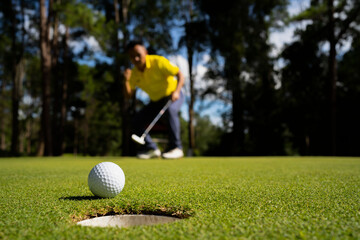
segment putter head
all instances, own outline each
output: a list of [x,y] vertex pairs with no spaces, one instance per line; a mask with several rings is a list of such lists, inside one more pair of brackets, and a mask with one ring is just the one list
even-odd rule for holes
[[134,134],[133,133],[131,137],[132,139],[132,140],[142,145],[146,144],[145,143],[145,142],[144,138],[138,136]]

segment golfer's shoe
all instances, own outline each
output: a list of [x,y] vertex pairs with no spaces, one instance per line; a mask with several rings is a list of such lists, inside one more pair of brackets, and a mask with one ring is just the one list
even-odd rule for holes
[[184,155],[183,151],[181,151],[183,150],[179,148],[175,148],[171,150],[162,154],[162,157],[166,159],[173,159],[182,158]]
[[150,150],[139,152],[137,155],[138,158],[142,159],[159,158],[161,155],[161,153],[159,149],[150,149]]

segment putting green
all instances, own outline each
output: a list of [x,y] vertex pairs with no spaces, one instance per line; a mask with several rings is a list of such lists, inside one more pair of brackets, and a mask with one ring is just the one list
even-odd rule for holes
[[[0,160],[0,239],[237,239],[309,239],[360,239],[360,158],[287,157],[187,158],[180,160],[140,160],[133,158],[111,157],[61,157],[59,158],[5,158]],[[124,170],[126,181],[123,191],[115,198],[105,199],[93,197],[87,186],[87,176],[93,166],[102,161],[110,161],[116,163]],[[174,216],[184,219],[162,225],[138,226],[127,228],[102,228],[78,226],[76,222],[92,217],[115,214],[148,214]]]

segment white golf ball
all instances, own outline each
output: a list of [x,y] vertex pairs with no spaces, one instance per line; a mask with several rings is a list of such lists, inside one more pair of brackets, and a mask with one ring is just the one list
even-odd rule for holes
[[117,195],[121,192],[125,184],[125,176],[123,171],[117,164],[110,162],[102,162],[93,167],[88,176],[88,185],[91,192],[95,195],[100,197],[109,198],[115,197]]

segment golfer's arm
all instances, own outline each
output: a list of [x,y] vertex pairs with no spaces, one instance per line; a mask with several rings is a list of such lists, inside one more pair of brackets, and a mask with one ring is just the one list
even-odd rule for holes
[[131,89],[130,85],[128,80],[125,80],[125,84],[123,85],[125,85],[125,89],[124,90],[126,98],[128,98],[128,99],[132,97],[134,93],[134,90]]
[[177,91],[179,94],[184,84],[184,77],[183,73],[179,70],[178,74],[176,75],[178,82],[177,87],[175,91]]

